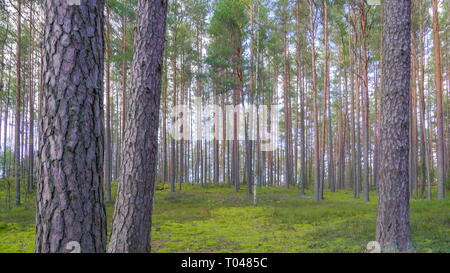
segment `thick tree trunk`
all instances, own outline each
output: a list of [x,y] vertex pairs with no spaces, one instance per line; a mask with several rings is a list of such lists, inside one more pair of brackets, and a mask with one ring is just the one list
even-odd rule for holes
[[137,17],[132,70],[132,85],[129,96],[129,106],[126,130],[124,151],[122,167],[122,180],[119,187],[113,221],[110,244],[108,248],[108,252],[137,252],[141,253],[150,251],[150,242],[151,222],[158,147],[158,136],[161,81],[163,66],[163,57],[167,8],[167,0],[152,1],[138,0]]
[[102,178],[103,174],[103,40],[103,1],[96,0],[82,1],[80,6],[68,6],[65,0],[46,1],[46,15],[44,53],[44,68],[45,72],[42,117],[40,124],[40,173],[37,194],[36,231],[36,252],[65,252],[69,242],[76,241],[81,245],[81,252],[104,252],[106,243],[106,218],[103,200]]
[[409,215],[409,190],[408,183],[409,172],[408,168],[409,148],[409,117],[410,97],[409,93],[410,87],[411,51],[411,36],[410,32],[411,24],[411,2],[407,0],[385,0],[384,5],[384,27],[383,32],[384,44],[383,83],[382,104],[382,141],[379,189],[379,197],[377,227],[377,240],[380,244],[383,252],[407,251],[412,249],[411,233]]

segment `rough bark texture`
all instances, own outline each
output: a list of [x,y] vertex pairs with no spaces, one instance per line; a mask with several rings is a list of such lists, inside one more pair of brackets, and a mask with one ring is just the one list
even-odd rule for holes
[[382,114],[382,140],[380,172],[377,229],[377,239],[381,246],[383,252],[389,252],[406,251],[412,249],[411,232],[409,222],[409,174],[408,170],[409,144],[410,71],[411,67],[410,22],[411,2],[406,0],[385,0],[384,12],[383,47],[384,52],[383,71]]
[[46,14],[44,53],[44,84],[42,118],[39,125],[40,133],[40,173],[37,190],[36,243],[36,252],[67,252],[66,245],[73,240],[81,244],[81,252],[104,252],[106,245],[106,218],[103,200],[102,180],[103,170],[103,91],[102,87],[103,71],[103,14],[104,0],[82,0],[80,6],[68,6],[65,0],[46,1],[45,9]]
[[129,95],[123,158],[120,184],[115,208],[111,238],[108,250],[110,252],[125,252],[142,253],[150,251],[150,240],[152,208],[156,170],[158,143],[159,114],[161,87],[161,81],[163,66],[163,56],[166,14],[167,10],[167,0],[151,1],[139,0],[137,10],[137,18],[132,69],[132,85]]

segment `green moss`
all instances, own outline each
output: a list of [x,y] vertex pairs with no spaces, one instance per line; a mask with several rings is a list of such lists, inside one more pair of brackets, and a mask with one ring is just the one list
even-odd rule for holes
[[[209,185],[203,188],[195,185],[183,184],[181,190],[171,194],[169,185],[158,184],[156,188],[152,235],[152,251],[157,252],[341,252],[363,252],[368,242],[374,240],[376,219],[377,201],[375,192],[371,192],[371,201],[367,203],[353,198],[352,191],[326,192],[324,201],[315,202],[310,198],[300,197],[297,189],[275,188],[258,188],[258,206],[254,207],[251,200],[247,198],[245,188],[237,193],[231,188],[219,185]],[[413,199],[411,203],[411,223],[416,250],[422,252],[450,252],[450,199],[445,201]],[[0,252],[33,252],[34,244],[34,202],[31,194],[28,202],[23,206],[6,210],[3,202],[0,203]],[[111,224],[114,202],[106,203],[109,231]],[[6,192],[0,187],[0,200],[5,200]],[[118,185],[114,182],[113,187],[114,196]],[[312,196],[312,191],[307,191],[307,196]]]

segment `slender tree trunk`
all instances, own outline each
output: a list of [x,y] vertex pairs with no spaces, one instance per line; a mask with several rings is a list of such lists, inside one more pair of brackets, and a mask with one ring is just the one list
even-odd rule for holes
[[[252,189],[254,181],[253,162],[253,143],[254,145],[253,137],[254,127],[249,123],[254,123],[253,120],[255,117],[250,111],[249,114],[245,114],[245,118],[246,122],[245,125],[246,145],[245,149],[246,153],[246,165],[245,172],[246,170],[247,193],[247,197],[250,198],[252,197]],[[254,25],[255,15],[254,4],[252,0],[250,15],[250,82],[248,98],[248,101],[251,106],[253,106],[253,100],[255,81],[254,69],[255,59],[255,55],[254,51],[255,47],[254,30]],[[249,131],[251,126],[252,130],[250,133]],[[248,135],[251,133],[253,135]],[[252,111],[252,109],[249,110]]]
[[316,63],[315,40],[315,14],[314,9],[315,11],[315,5],[313,0],[309,0],[310,16],[310,28],[311,34],[310,32],[312,51],[312,84],[313,94],[314,116],[314,140],[315,162],[315,181],[314,200],[318,201],[321,199],[320,196],[320,154],[319,147],[318,112],[317,97],[318,95],[316,83]]
[[285,171],[286,187],[289,188],[289,186],[292,182],[292,145],[291,141],[292,137],[292,132],[291,128],[292,124],[291,119],[291,114],[289,92],[289,65],[288,61],[289,57],[288,48],[288,38],[286,22],[284,22],[283,28],[285,28],[283,37],[284,45],[284,66],[283,81],[284,103],[285,125],[285,163],[286,169]]
[[428,199],[432,200],[431,199],[431,179],[430,174],[428,146],[427,139],[426,120],[425,97],[424,91],[425,71],[425,54],[426,56],[424,45],[425,34],[423,12],[424,14],[424,2],[425,1],[421,0],[419,9],[420,9],[419,19],[420,23],[419,28],[420,41],[419,46],[420,50],[419,73],[419,103],[421,131],[421,137],[422,171],[423,175],[422,176],[422,196],[425,192],[426,185],[428,189]]
[[29,165],[27,179],[28,177],[27,189],[29,193],[34,186],[34,87],[33,80],[34,82],[33,65],[34,65],[33,58],[34,45],[33,36],[34,32],[33,31],[33,24],[32,26],[33,18],[33,4],[31,1],[30,14],[30,21],[29,36],[30,40],[29,51],[30,72],[29,91],[29,124],[28,151]]
[[104,178],[106,189],[106,201],[108,202],[112,201],[111,191],[112,171],[112,159],[111,124],[111,119],[110,92],[111,88],[110,83],[111,72],[110,65],[111,50],[110,41],[111,37],[110,14],[110,9],[107,5],[106,10],[106,60],[106,95],[105,93],[106,99],[105,136],[105,169]]
[[21,202],[20,197],[20,158],[20,131],[21,117],[20,119],[21,111],[21,73],[21,15],[21,0],[17,0],[17,18],[18,16],[17,25],[17,31],[16,54],[16,82],[15,119],[14,154],[15,158],[14,162],[15,178],[15,184],[14,205],[19,206]]
[[168,90],[168,68],[166,58],[164,60],[164,80],[163,101],[163,127],[162,131],[163,139],[163,159],[162,157],[163,163],[163,182],[164,184],[169,181],[168,180],[168,159],[169,161],[167,150],[167,116],[168,108],[167,104]]
[[370,178],[369,171],[370,164],[369,162],[370,158],[369,151],[370,147],[369,122],[369,104],[368,81],[368,60],[366,40],[367,36],[367,15],[365,3],[363,0],[360,7],[361,15],[361,25],[362,47],[362,65],[363,81],[361,87],[362,87],[363,127],[363,149],[364,175],[363,179],[364,197],[364,201],[369,202],[369,176]]
[[[7,156],[8,152],[7,149],[8,127],[9,114],[10,98],[11,73],[11,65],[9,65],[8,68],[8,81],[6,90],[5,109],[4,133],[3,140],[4,153],[3,154],[3,178],[4,178],[8,177],[9,173],[7,162]],[[9,210],[9,196],[8,199],[7,207]],[[9,181],[8,183],[8,195],[9,193]]]
[[437,131],[437,148],[437,161],[438,193],[438,199],[441,200],[445,199],[445,181],[446,177],[445,172],[445,140],[444,117],[443,87],[442,74],[441,49],[441,46],[439,30],[439,23],[438,0],[432,0],[433,20],[433,27],[435,67],[436,97],[436,109]]
[[330,94],[329,73],[329,59],[328,24],[328,11],[327,0],[324,3],[324,22],[325,57],[325,85],[324,85],[327,95],[328,102],[326,111],[327,111],[328,136],[328,182],[330,185],[330,190],[334,193],[336,189],[335,180],[334,162],[333,139],[333,135],[331,121],[331,98]]
[[[121,18],[121,43],[120,48],[122,57],[121,64],[121,118],[120,145],[118,162],[119,166],[121,166],[123,158],[123,150],[125,138],[125,134],[127,110],[127,69],[128,63],[125,57],[127,50],[127,23],[126,16],[123,15]],[[125,5],[128,5],[128,0],[125,0]],[[120,167],[117,170],[121,171]]]
[[359,185],[357,175],[357,155],[356,132],[356,128],[355,123],[356,125],[355,114],[355,86],[354,81],[355,75],[355,71],[353,63],[355,60],[353,52],[354,48],[352,43],[350,42],[351,38],[349,38],[349,46],[350,66],[351,98],[351,122],[352,126],[351,131],[351,178],[354,194],[354,198],[359,198]]
[[[176,190],[176,181],[178,168],[177,167],[177,144],[175,138],[172,137],[171,144],[171,167],[172,165],[170,176],[171,192],[175,192]],[[177,104],[177,87],[178,83],[177,78],[177,53],[176,51],[173,57],[172,64],[173,76],[172,74],[173,80],[173,104],[174,108]],[[177,42],[176,31],[174,37],[174,42],[172,43],[176,44]],[[177,117],[173,117],[172,120],[172,127],[175,122]]]
[[[298,37],[296,52],[297,56],[297,63],[298,69],[297,75],[299,98],[299,105],[300,111],[297,110],[297,123],[299,127],[299,130],[296,130],[296,134],[299,135],[300,147],[300,178],[299,182],[300,186],[300,194],[305,196],[306,172],[306,150],[305,127],[305,95],[304,80],[305,82],[303,67],[302,62],[300,34],[301,32],[300,25],[301,27],[301,0],[296,0],[296,34]],[[296,170],[297,168],[297,164],[295,164]]]
[[417,55],[416,50],[417,42],[415,33],[414,29],[411,34],[412,42],[412,47],[411,54],[412,52],[411,82],[410,105],[411,103],[410,114],[410,146],[409,169],[409,177],[410,195],[412,196],[417,195],[417,145],[417,95],[417,77],[416,73],[417,69]]

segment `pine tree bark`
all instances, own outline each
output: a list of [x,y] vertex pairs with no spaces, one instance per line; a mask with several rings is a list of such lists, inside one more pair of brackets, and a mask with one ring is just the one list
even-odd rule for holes
[[17,31],[16,54],[16,79],[15,116],[15,123],[14,130],[15,128],[14,139],[15,139],[14,143],[14,169],[15,181],[14,204],[15,206],[19,206],[21,202],[21,197],[20,192],[21,188],[20,181],[20,161],[21,157],[20,148],[20,135],[21,113],[21,49],[21,29],[22,31],[21,22],[21,0],[17,0]]
[[330,190],[335,193],[336,188],[335,179],[334,162],[333,139],[333,135],[331,121],[331,102],[329,78],[329,40],[328,35],[329,37],[328,30],[328,8],[327,1],[324,1],[324,31],[325,53],[325,69],[324,86],[326,94],[327,99],[326,106],[327,107],[326,111],[327,115],[326,115],[328,130],[328,175],[328,182],[330,186]]
[[437,141],[437,169],[438,187],[438,199],[441,200],[445,199],[445,181],[446,177],[445,172],[445,140],[444,117],[443,87],[442,74],[441,47],[440,37],[439,30],[439,23],[438,0],[432,0],[433,20],[433,33],[435,66],[436,102],[437,137],[436,135]]
[[150,252],[150,239],[152,210],[158,148],[158,136],[161,81],[163,66],[163,56],[166,24],[167,0],[155,1],[138,0],[137,16],[132,69],[132,84],[129,96],[124,152],[122,166],[122,180],[119,186],[113,221],[111,236],[108,252],[118,252],[141,253]]
[[[298,110],[300,116],[298,118],[299,128],[300,132],[296,131],[299,135],[300,147],[300,181],[299,179],[300,187],[300,193],[302,196],[305,195],[305,187],[307,175],[306,164],[306,147],[305,124],[305,90],[304,85],[305,79],[304,72],[304,68],[302,64],[301,45],[300,37],[301,33],[301,24],[300,20],[301,16],[301,0],[296,0],[296,33],[298,41],[296,47],[297,62],[298,68],[297,76],[299,84],[299,112]],[[295,166],[297,167],[297,163]]]
[[361,87],[362,87],[362,92],[363,132],[363,149],[364,171],[363,183],[364,195],[364,201],[369,202],[369,172],[370,162],[369,164],[370,157],[369,152],[370,148],[369,113],[369,104],[368,81],[368,59],[366,39],[367,39],[367,16],[366,5],[364,1],[360,1],[361,21],[361,25],[362,47],[362,69],[363,79]]
[[[119,151],[117,159],[118,165],[119,166],[118,171],[120,177],[120,167],[122,163],[123,148],[124,144],[125,132],[126,125],[127,101],[127,86],[128,62],[125,56],[127,49],[127,19],[125,15],[122,15],[121,20],[121,40],[120,49],[122,57],[121,64],[121,111],[120,124],[121,122],[120,131],[120,143],[118,143],[119,147],[118,151]],[[125,8],[127,8],[128,0],[125,0]]]
[[420,38],[419,47],[420,51],[419,72],[419,83],[418,87],[419,93],[419,107],[421,130],[421,136],[422,174],[422,185],[421,194],[424,195],[426,186],[428,189],[427,196],[431,201],[431,178],[430,174],[428,144],[427,140],[426,119],[425,96],[424,92],[425,86],[424,87],[425,75],[425,54],[426,56],[424,45],[425,32],[424,27],[424,1],[420,0],[420,5],[419,22],[420,20],[419,31]]
[[106,100],[105,107],[106,105],[105,122],[105,167],[104,180],[106,191],[106,201],[108,202],[112,201],[111,191],[112,171],[112,152],[111,129],[111,111],[110,100],[111,80],[110,82],[111,74],[111,69],[110,60],[111,50],[110,41],[111,37],[110,14],[110,8],[106,6],[106,69],[105,74],[106,72]]
[[411,2],[407,0],[385,0],[384,5],[383,52],[384,56],[383,69],[382,115],[382,140],[380,172],[377,229],[377,240],[380,244],[383,252],[390,252],[407,251],[412,249],[412,244],[409,214],[409,189],[408,185],[409,179],[408,161],[409,155],[409,123],[411,51],[411,36],[410,32],[411,26]]
[[40,123],[40,172],[37,191],[36,234],[36,252],[67,252],[66,245],[73,240],[81,244],[81,252],[104,252],[106,245],[106,218],[103,200],[102,178],[103,174],[103,35],[103,1],[95,0],[83,0],[80,6],[68,6],[65,0],[46,1],[45,9],[46,13],[44,54],[44,81],[42,119]]
[[[34,43],[33,38],[34,40],[33,24],[29,29],[30,46],[29,47],[30,76],[29,87],[29,121],[28,154],[29,159],[28,170],[28,183],[27,192],[30,192],[34,185],[34,87],[33,80],[34,82],[33,71],[33,63],[34,65],[33,59]],[[32,25],[33,19],[33,4],[31,1],[30,14],[30,21]]]
[[409,172],[409,179],[410,193],[411,197],[417,194],[417,145],[417,77],[416,73],[418,64],[417,63],[417,54],[416,49],[417,43],[416,34],[415,36],[416,31],[413,30],[411,34],[412,42],[412,48],[411,52],[412,56],[411,78],[410,109],[410,145]]
[[312,87],[313,91],[314,125],[314,151],[315,155],[314,159],[315,163],[315,174],[314,197],[314,201],[320,201],[320,159],[319,142],[318,117],[317,93],[316,66],[315,37],[315,5],[313,0],[309,0],[310,16],[310,32],[312,51]]

